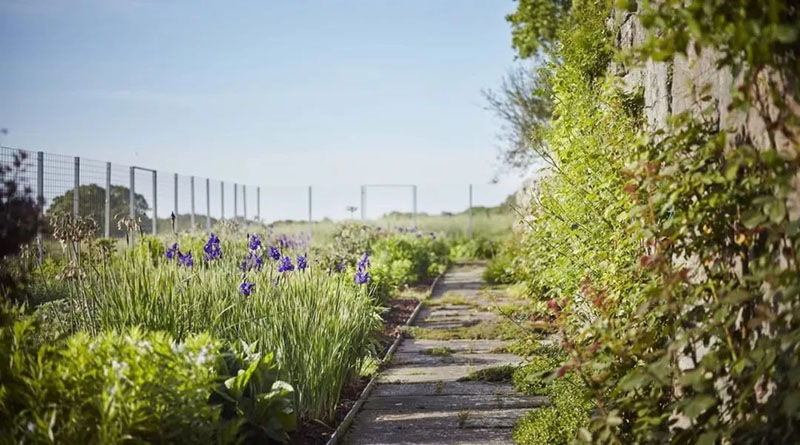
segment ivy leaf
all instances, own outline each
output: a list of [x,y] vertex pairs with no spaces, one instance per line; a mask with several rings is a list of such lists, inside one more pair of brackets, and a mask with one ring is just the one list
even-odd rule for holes
[[785,204],[781,199],[776,199],[767,206],[765,210],[769,209],[768,210],[768,214],[771,221],[776,224],[781,222],[784,218],[786,211]]
[[630,391],[636,389],[640,387],[644,384],[649,382],[651,379],[646,373],[640,370],[634,370],[622,379],[620,383],[620,387],[625,391]]
[[737,162],[733,162],[727,166],[725,170],[725,178],[729,181],[735,179],[738,172],[739,167],[739,163]]
[[765,221],[766,217],[759,209],[751,209],[742,214],[742,223],[746,228],[751,230],[755,228],[760,224]]
[[683,410],[683,414],[692,419],[696,418],[708,409],[716,404],[715,398],[705,394],[700,394],[688,400]]

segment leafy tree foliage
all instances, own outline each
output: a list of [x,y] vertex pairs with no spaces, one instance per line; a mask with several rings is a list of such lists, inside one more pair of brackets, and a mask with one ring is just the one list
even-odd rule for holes
[[548,48],[552,46],[563,23],[569,16],[572,0],[519,0],[517,11],[508,15],[507,20],[512,24],[512,41],[521,58],[527,58],[533,56],[543,48]]
[[18,253],[20,246],[29,241],[35,236],[39,225],[39,207],[32,197],[32,191],[21,182],[20,177],[24,171],[23,165],[26,157],[26,152],[21,151],[15,154],[11,165],[0,166],[0,217],[0,257]]
[[26,152],[20,151],[13,155],[12,164],[0,166],[0,295],[2,301],[8,298],[15,299],[19,298],[19,291],[26,279],[26,275],[18,273],[17,269],[9,259],[10,256],[20,253],[21,247],[33,240],[40,226],[40,205],[34,201],[30,188],[24,185],[23,177]]
[[503,124],[504,133],[500,137],[507,144],[502,153],[502,160],[504,164],[516,169],[524,169],[532,165],[537,159],[536,153],[545,150],[544,134],[552,114],[552,108],[549,75],[550,71],[542,67],[535,69],[519,67],[508,72],[498,90],[488,90],[483,93],[489,105]]

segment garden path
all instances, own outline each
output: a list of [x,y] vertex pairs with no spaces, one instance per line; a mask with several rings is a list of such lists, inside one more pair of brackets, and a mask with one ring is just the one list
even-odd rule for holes
[[[511,342],[498,340],[430,339],[408,338],[401,344],[387,368],[378,376],[378,383],[356,417],[344,442],[351,445],[370,444],[512,444],[512,428],[516,420],[531,409],[548,403],[547,398],[523,396],[516,393],[510,383],[495,383],[483,381],[462,381],[472,372],[492,367],[521,364],[522,357],[500,351]],[[439,283],[427,304],[421,310],[417,325],[429,332],[441,330],[435,337],[446,338],[448,332],[495,321],[499,316],[485,309],[498,299],[490,297],[481,278],[485,265],[478,263],[463,263],[452,267]]]

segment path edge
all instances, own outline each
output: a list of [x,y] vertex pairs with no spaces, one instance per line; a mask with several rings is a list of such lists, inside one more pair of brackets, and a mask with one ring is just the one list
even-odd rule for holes
[[[336,445],[341,438],[346,434],[350,425],[375,386],[380,372],[371,378],[371,379],[347,414],[326,443],[326,445]],[[403,325],[407,327],[412,325],[416,319],[423,305],[424,300],[432,296],[440,280],[447,272],[450,268],[449,264],[445,271],[437,276],[432,283],[425,299],[420,300],[412,313]],[[381,364],[388,363],[392,358],[393,354],[406,335],[402,334],[397,336],[390,347],[387,352],[381,360]]]

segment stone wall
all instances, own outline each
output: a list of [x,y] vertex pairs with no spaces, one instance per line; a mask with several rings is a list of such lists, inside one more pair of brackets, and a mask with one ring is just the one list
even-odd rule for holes
[[[666,129],[668,117],[687,111],[699,117],[704,109],[710,112],[704,117],[711,120],[719,129],[730,132],[732,142],[749,143],[758,149],[765,149],[773,145],[766,130],[768,124],[754,107],[748,112],[732,110],[733,92],[742,79],[736,79],[729,68],[718,69],[716,65],[719,54],[707,48],[698,54],[690,44],[688,54],[676,56],[673,60],[664,62],[647,61],[644,65],[630,68],[611,63],[610,71],[621,78],[622,88],[630,93],[640,90],[643,96],[645,120],[651,131]],[[608,27],[615,32],[615,46],[626,51],[644,44],[648,33],[640,23],[637,13],[623,12],[609,18]],[[795,135],[776,134],[774,144],[777,149],[788,156],[798,156],[798,147],[791,140],[800,140],[800,128]],[[790,220],[800,220],[800,174],[794,180],[794,190],[787,199],[787,208]],[[786,98],[796,97],[795,90],[799,86],[782,83],[779,76],[764,72],[761,76],[760,83],[765,84],[768,76],[784,89]],[[526,182],[517,195],[517,203],[522,206],[529,204],[531,194],[535,188],[535,180]],[[789,105],[800,116],[800,104],[790,98]]]
[[[694,51],[693,45],[689,45],[688,54],[676,56],[673,60],[664,62],[647,61],[643,66],[628,69],[613,64],[610,70],[622,78],[623,88],[631,92],[642,88],[646,121],[651,130],[665,129],[668,116],[688,111],[697,116],[710,105],[711,114],[706,117],[717,124],[719,129],[729,131],[737,142],[748,141],[761,150],[770,146],[765,121],[755,108],[747,113],[738,110],[730,111],[733,100],[733,92],[742,79],[736,79],[729,68],[718,69],[716,63],[720,54],[706,48],[699,54]],[[647,39],[647,32],[642,26],[636,13],[626,12],[609,20],[610,29],[616,30],[615,42],[618,49],[628,50],[640,46]],[[788,135],[776,134],[775,146],[779,151],[797,153]],[[795,85],[782,85],[787,97],[792,97]],[[800,113],[800,105],[790,100],[790,104]],[[779,76],[772,75],[771,80],[781,85]],[[770,74],[765,72],[760,80],[764,83]]]
[[[772,146],[767,130],[767,123],[755,106],[748,112],[732,110],[733,92],[741,82],[742,78],[735,78],[730,68],[718,69],[716,63],[720,55],[713,50],[705,49],[699,54],[694,51],[693,45],[689,45],[688,54],[676,56],[673,60],[665,62],[648,61],[642,66],[627,69],[613,63],[610,69],[621,78],[624,91],[631,92],[641,89],[643,93],[645,120],[650,130],[666,129],[668,116],[688,111],[697,117],[707,108],[710,112],[705,118],[711,120],[722,131],[729,131],[733,143],[749,143],[761,151]],[[617,48],[627,50],[640,46],[647,39],[647,32],[642,26],[636,13],[625,12],[608,20],[609,29],[616,30],[615,43]],[[800,115],[800,105],[795,99],[797,85],[791,85],[774,73],[762,72],[758,80],[760,85],[765,85],[768,79],[783,90],[789,106],[795,114]],[[800,140],[800,129],[793,134],[775,133],[774,147],[780,152],[789,157],[797,156],[799,149],[794,141]],[[800,220],[800,174],[793,180],[793,191],[787,198],[786,205],[790,221]],[[774,119],[777,112],[776,108],[766,105]],[[761,92],[767,98],[766,85]]]

